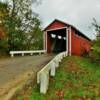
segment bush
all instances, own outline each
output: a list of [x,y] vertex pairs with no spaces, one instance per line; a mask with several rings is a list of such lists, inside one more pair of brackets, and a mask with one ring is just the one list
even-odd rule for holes
[[93,42],[92,50],[89,55],[91,60],[91,62],[96,63],[100,65],[100,46],[98,44],[99,40],[98,42],[98,38],[95,42]]
[[88,59],[89,55],[89,52],[88,51],[84,49],[83,53],[82,51],[82,56],[85,57],[87,57]]

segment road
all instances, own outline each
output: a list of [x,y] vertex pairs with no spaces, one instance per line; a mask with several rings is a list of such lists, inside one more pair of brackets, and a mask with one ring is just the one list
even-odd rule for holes
[[[34,55],[36,56],[32,56],[16,57],[12,58],[0,59],[0,95],[2,95],[2,94],[7,92],[8,88],[10,88],[8,89],[12,88],[12,85],[13,87],[15,83],[14,81],[20,78],[18,77],[21,76],[25,75],[23,74],[26,73],[30,71],[34,72],[35,75],[37,71],[38,71],[53,58],[53,55]],[[23,77],[19,77],[21,78]]]

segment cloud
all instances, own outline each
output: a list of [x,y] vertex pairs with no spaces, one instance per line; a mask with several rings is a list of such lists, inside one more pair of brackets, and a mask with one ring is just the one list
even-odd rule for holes
[[38,7],[34,6],[33,5],[33,10],[37,10],[35,11],[40,15],[40,19],[41,18],[43,23],[42,25],[43,27],[47,26],[50,22],[56,18],[71,24],[75,26],[80,30],[91,38],[95,36],[93,36],[93,32],[92,28],[90,28],[92,21],[93,18],[96,18],[98,22],[99,20],[100,22],[100,0],[43,0],[41,5],[37,6]]

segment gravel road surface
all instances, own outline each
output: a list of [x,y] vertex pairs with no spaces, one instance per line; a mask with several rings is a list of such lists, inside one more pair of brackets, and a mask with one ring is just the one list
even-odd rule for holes
[[8,84],[9,88],[10,87],[14,85],[14,80],[17,80],[18,75],[19,76],[23,76],[25,72],[28,73],[26,72],[31,71],[35,72],[33,73],[36,74],[36,72],[40,70],[45,65],[55,56],[51,55],[36,55],[32,56],[28,56],[20,57],[22,56],[18,57],[10,58],[0,59],[0,95],[4,93],[5,93],[5,92],[7,89],[7,83],[13,84],[9,86]]

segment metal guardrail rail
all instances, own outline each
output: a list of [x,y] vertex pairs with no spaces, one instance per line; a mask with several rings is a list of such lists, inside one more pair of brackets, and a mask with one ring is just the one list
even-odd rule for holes
[[45,66],[37,73],[37,83],[40,84],[40,93],[45,94],[47,92],[49,84],[49,77],[52,76],[54,77],[56,72],[56,68],[59,67],[59,64],[63,58],[67,56],[69,54],[66,52],[61,52],[63,53],[59,53],[59,54],[54,57],[56,58],[54,58]]

